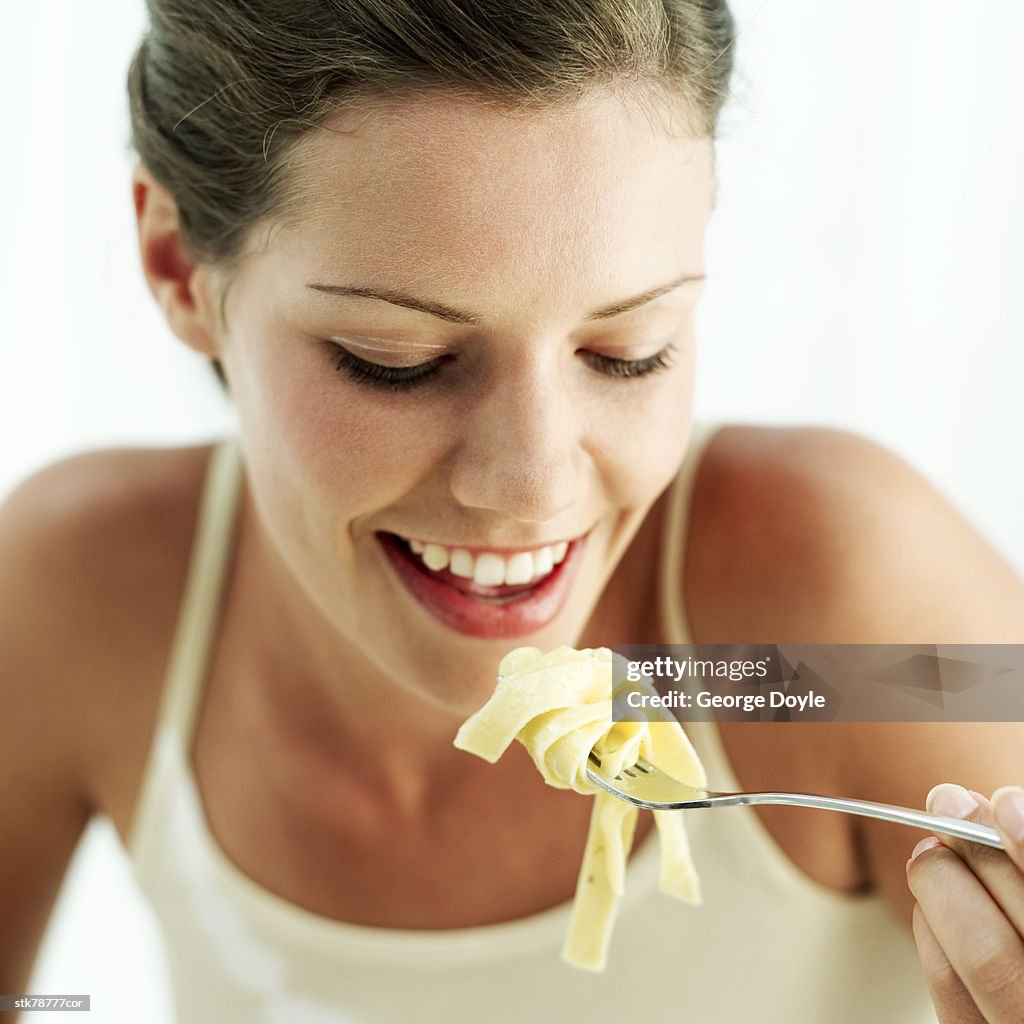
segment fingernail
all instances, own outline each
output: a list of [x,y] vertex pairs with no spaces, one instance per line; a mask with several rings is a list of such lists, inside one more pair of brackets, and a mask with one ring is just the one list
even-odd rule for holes
[[954,818],[965,818],[979,806],[978,801],[965,789],[959,785],[949,784],[939,784],[930,791],[926,800],[926,807],[932,813]]
[[912,852],[908,861],[910,863],[926,850],[942,844],[938,838],[934,836],[928,836],[917,843]]
[[1024,841],[1024,789],[1016,786],[1009,786],[998,789],[993,795],[992,799],[996,821],[1000,828],[1012,839],[1018,842]]

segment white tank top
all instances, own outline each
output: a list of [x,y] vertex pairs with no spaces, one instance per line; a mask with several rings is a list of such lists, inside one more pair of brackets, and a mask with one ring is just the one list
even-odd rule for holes
[[[177,1018],[182,1024],[395,1024],[464,1021],[482,1024],[627,1021],[709,1024],[934,1024],[936,1019],[920,973],[912,939],[876,895],[846,896],[820,885],[795,868],[749,807],[683,812],[704,903],[690,906],[657,891],[657,844],[646,839],[632,857],[605,973],[585,973],[561,963],[559,952],[569,916],[568,902],[527,918],[480,927],[436,931],[375,928],[326,918],[286,901],[245,875],[217,845],[205,818],[190,759],[194,727],[230,560],[242,463],[237,443],[228,441],[214,451],[200,508],[197,533],[158,721],[128,845],[136,878],[159,919],[168,959]],[[700,427],[670,495],[660,590],[666,642],[689,642],[679,589],[689,498],[697,463],[714,428]],[[690,723],[687,732],[717,789],[739,788],[713,723]]]

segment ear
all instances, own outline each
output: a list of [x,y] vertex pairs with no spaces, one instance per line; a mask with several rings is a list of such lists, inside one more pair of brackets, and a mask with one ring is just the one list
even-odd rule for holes
[[141,162],[133,171],[132,184],[142,268],[151,292],[160,306],[173,332],[190,347],[202,354],[215,358],[219,355],[218,331],[215,291],[210,270],[198,264],[188,255],[181,237],[177,206],[171,195]]

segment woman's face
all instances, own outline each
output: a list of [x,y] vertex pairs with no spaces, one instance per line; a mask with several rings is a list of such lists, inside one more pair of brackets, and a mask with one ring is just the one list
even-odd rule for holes
[[339,679],[362,663],[429,701],[464,715],[488,697],[499,657],[523,643],[546,648],[576,641],[633,534],[680,464],[689,439],[694,351],[694,309],[701,288],[703,235],[713,193],[711,144],[656,125],[640,105],[597,90],[575,105],[542,112],[500,110],[463,97],[429,95],[348,113],[302,142],[291,172],[300,197],[295,214],[259,234],[227,291],[219,347],[238,410],[255,506],[278,559],[316,608],[347,660]]

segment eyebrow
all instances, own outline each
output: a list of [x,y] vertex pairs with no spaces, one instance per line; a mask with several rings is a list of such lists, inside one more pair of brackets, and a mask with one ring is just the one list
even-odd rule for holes
[[[483,318],[469,312],[457,310],[447,305],[427,300],[398,291],[357,286],[311,283],[306,287],[319,292],[340,296],[369,298],[426,313],[448,322],[464,325],[480,325]],[[686,284],[705,280],[704,274],[687,274],[634,296],[613,303],[593,311],[586,316],[585,320],[598,320],[607,319],[639,307]]]

